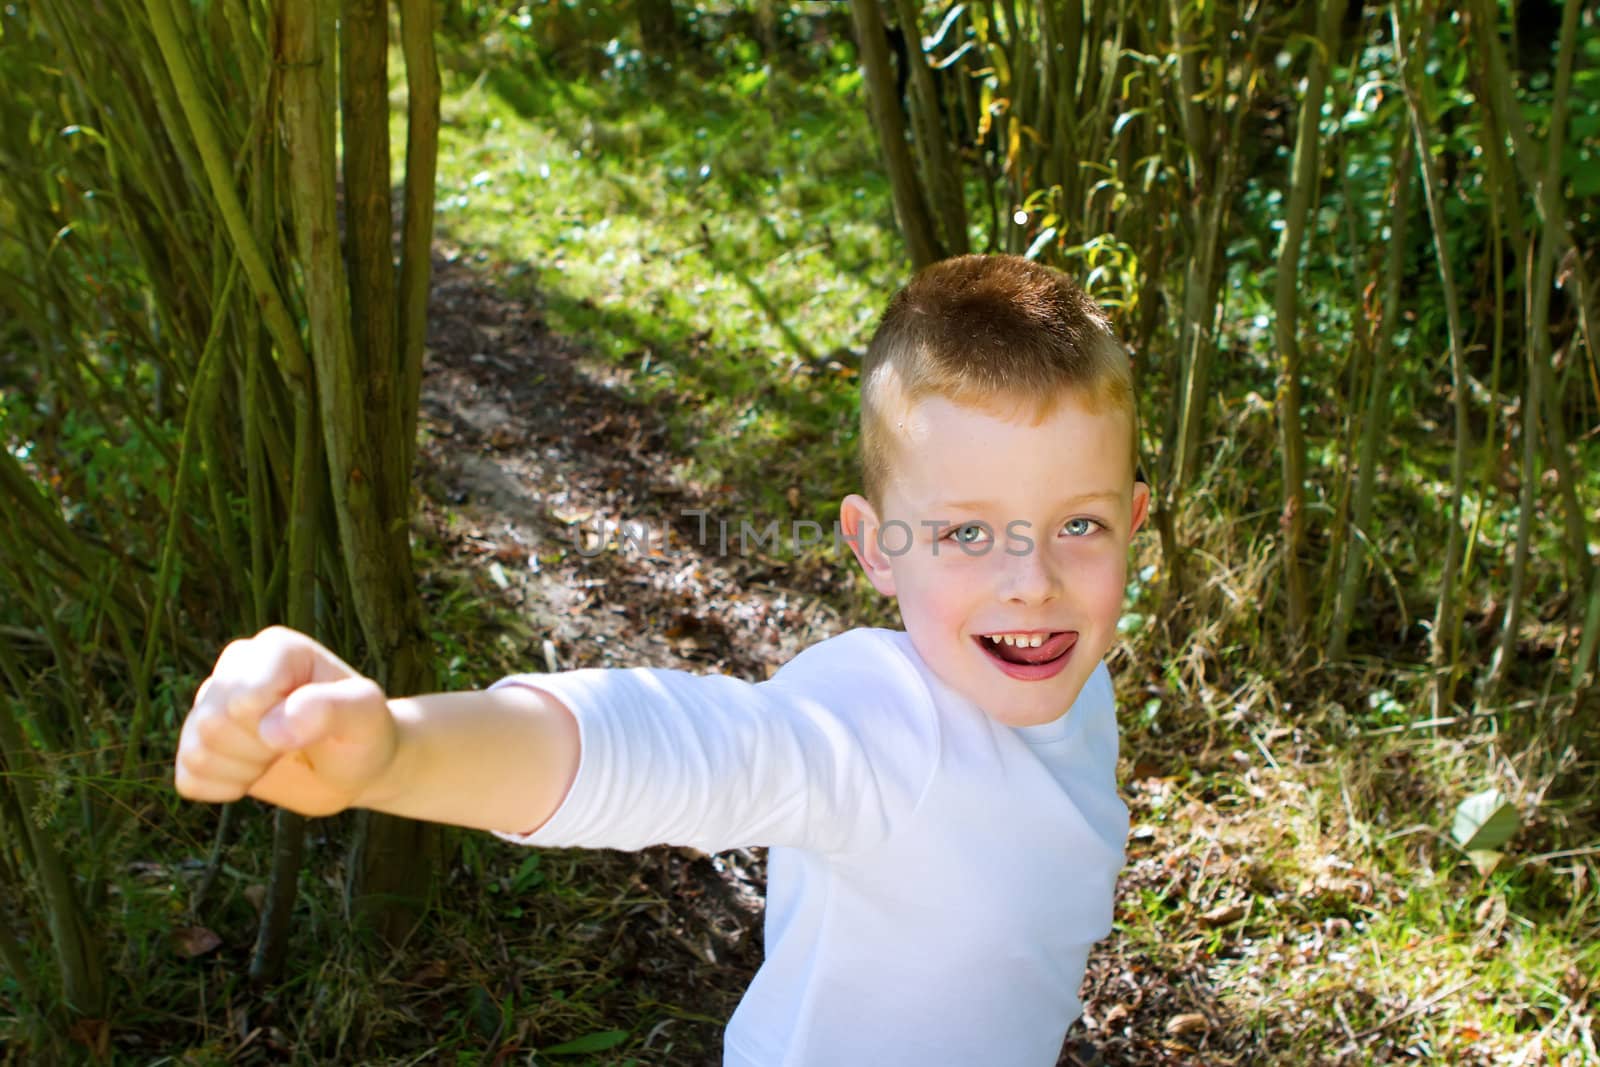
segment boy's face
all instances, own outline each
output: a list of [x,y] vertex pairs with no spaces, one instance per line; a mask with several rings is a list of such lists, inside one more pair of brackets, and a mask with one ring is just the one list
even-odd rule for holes
[[860,495],[845,499],[840,520],[868,577],[880,592],[897,598],[906,630],[920,655],[937,676],[996,720],[1016,727],[1051,722],[1066,712],[1111,644],[1121,612],[1129,540],[1147,515],[1149,487],[1135,483],[1128,416],[1119,410],[1092,411],[1070,394],[1044,419],[1034,423],[1030,413],[967,407],[937,396],[890,410],[893,460],[880,514]]

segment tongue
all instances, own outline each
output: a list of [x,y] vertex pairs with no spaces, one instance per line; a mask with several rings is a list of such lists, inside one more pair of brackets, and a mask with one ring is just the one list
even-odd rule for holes
[[1036,664],[1048,662],[1057,658],[1063,654],[1075,644],[1077,637],[1076,632],[1067,631],[1053,634],[1037,647],[1020,647],[1004,644],[990,644],[991,651],[999,658],[1013,663]]

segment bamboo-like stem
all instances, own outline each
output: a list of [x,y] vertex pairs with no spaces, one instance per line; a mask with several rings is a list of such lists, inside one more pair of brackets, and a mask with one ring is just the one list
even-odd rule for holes
[[145,9],[206,174],[218,210],[258,302],[265,322],[284,360],[288,373],[299,378],[307,372],[308,364],[297,331],[270,268],[250,228],[234,185],[221,140],[177,29],[170,0],[145,0]]
[[344,241],[355,374],[373,413],[391,411],[400,368],[395,358],[396,302],[392,238],[391,173],[388,123],[387,14],[385,0],[341,0],[338,30],[341,156],[343,168]]
[[945,257],[935,234],[934,223],[921,188],[906,140],[899,102],[895,94],[887,43],[878,0],[851,0],[850,9],[867,91],[870,113],[889,174],[893,201],[914,271]]
[[910,0],[893,0],[895,12],[907,45],[912,100],[911,117],[923,188],[928,191],[929,204],[938,226],[943,250],[950,255],[965,254],[969,249],[964,191],[962,187],[960,161],[950,149],[940,118],[937,91],[927,59],[920,45],[921,34],[917,16],[917,5]]
[[[108,989],[105,959],[95,932],[84,910],[70,869],[55,841],[35,826],[33,820],[25,816],[12,820],[21,824],[8,827],[7,837],[24,838],[28,842],[31,866],[35,875],[66,1004],[76,1014],[93,1017],[103,1012]],[[19,812],[31,812],[35,806],[34,790],[28,775],[17,773],[27,748],[9,700],[0,700],[0,761],[11,771],[9,782]],[[0,803],[0,818],[13,812],[9,806]]]
[[[182,511],[189,503],[189,487],[197,437],[201,432],[201,416],[220,379],[220,343],[226,318],[226,311],[238,273],[236,259],[213,305],[215,313],[196,374],[196,394],[186,411],[169,504],[163,547],[157,572],[154,599],[146,620],[145,642],[137,673],[140,680],[153,677],[156,652],[170,632],[160,624],[170,592],[180,579],[177,569],[177,537],[181,524]],[[149,705],[141,702],[129,727],[120,776],[127,778],[142,746],[144,733],[148,726]]]
[[1517,526],[1511,573],[1506,594],[1506,607],[1499,639],[1480,690],[1480,700],[1490,695],[1498,688],[1515,657],[1527,581],[1532,536],[1535,488],[1539,479],[1538,446],[1540,435],[1537,387],[1530,375],[1525,384],[1522,406],[1522,448]]
[[[1570,85],[1580,4],[1565,3],[1557,53],[1556,82],[1551,104],[1550,138],[1541,153],[1515,96],[1515,87],[1497,29],[1499,12],[1492,0],[1472,0],[1472,21],[1488,73],[1481,81],[1490,110],[1497,115],[1502,135],[1511,141],[1510,159],[1533,194],[1544,240],[1552,246],[1552,264],[1573,248],[1577,253],[1571,261],[1580,292],[1585,289],[1582,250],[1575,247],[1562,193],[1560,151],[1571,96]],[[1586,517],[1577,493],[1557,394],[1549,373],[1549,329],[1537,330],[1530,325],[1529,339],[1543,351],[1529,369],[1537,380],[1538,403],[1548,410],[1542,422],[1547,441],[1546,457],[1557,473],[1558,490],[1562,496],[1567,562],[1574,570],[1579,603],[1595,569],[1587,548]],[[1547,321],[1549,296],[1534,292],[1535,301],[1542,300]],[[1538,318],[1540,305],[1535,303],[1529,315]]]
[[[1592,579],[1593,567],[1589,551],[1586,515],[1578,497],[1577,480],[1568,448],[1562,400],[1553,377],[1549,312],[1555,265],[1571,242],[1561,195],[1562,171],[1561,162],[1570,98],[1579,4],[1570,0],[1565,4],[1558,50],[1549,134],[1546,145],[1545,170],[1538,187],[1543,215],[1533,292],[1533,307],[1528,330],[1532,345],[1532,366],[1544,406],[1548,461],[1558,474],[1558,491],[1562,499],[1567,552],[1577,603],[1581,604]],[[1581,256],[1572,257],[1576,271]]]
[[[1537,445],[1540,438],[1537,397],[1530,391],[1531,374],[1525,374],[1521,411],[1522,442],[1517,522],[1510,574],[1505,588],[1504,611],[1496,644],[1478,684],[1479,703],[1492,698],[1513,659],[1525,597],[1533,524],[1533,494],[1538,478]],[[1495,207],[1495,217],[1513,223],[1503,227],[1505,239],[1510,244],[1515,262],[1526,275],[1522,289],[1525,301],[1531,284],[1531,252],[1527,235],[1514,221],[1521,216],[1512,164],[1506,153],[1506,126],[1517,119],[1502,112],[1505,96],[1492,82],[1494,63],[1479,68],[1476,90],[1483,103],[1485,178],[1489,199]],[[1499,45],[1489,22],[1487,26],[1476,12],[1472,18],[1483,52],[1488,53]],[[1525,329],[1529,310],[1524,306],[1522,320]]]
[[[323,464],[314,404],[308,387],[295,387],[295,457],[288,507],[288,572],[285,620],[290,627],[310,634],[318,630],[314,600],[316,584],[315,562],[321,533],[318,505],[321,495]],[[275,984],[282,977],[303,857],[306,819],[283,808],[274,814],[274,839],[268,888],[249,969],[249,977],[258,984]]]
[[1344,3],[1324,0],[1318,6],[1317,35],[1312,48],[1297,126],[1290,189],[1277,257],[1274,298],[1276,343],[1279,365],[1276,405],[1278,414],[1284,504],[1280,520],[1288,634],[1294,644],[1303,636],[1311,610],[1301,555],[1305,534],[1305,444],[1301,408],[1298,301],[1299,264],[1313,192],[1320,169],[1320,120],[1330,65],[1338,52]]
[[1383,270],[1384,283],[1380,321],[1377,328],[1357,459],[1357,481],[1353,496],[1351,527],[1359,535],[1351,539],[1329,629],[1327,658],[1336,662],[1345,658],[1349,629],[1359,597],[1364,558],[1363,545],[1377,545],[1371,526],[1378,467],[1378,450],[1388,423],[1388,375],[1396,326],[1401,313],[1401,286],[1404,270],[1414,177],[1412,170],[1414,145],[1408,132],[1400,134],[1396,147],[1389,231]]
[[1596,661],[1597,648],[1600,644],[1600,582],[1595,582],[1591,587],[1577,652],[1573,658],[1570,679],[1569,692],[1576,693],[1589,690],[1600,675],[1600,664]]
[[1170,2],[1179,86],[1176,103],[1182,129],[1191,187],[1195,192],[1203,195],[1210,192],[1209,179],[1214,169],[1209,160],[1215,150],[1208,117],[1200,102],[1202,96],[1199,75],[1202,47],[1192,31],[1191,19],[1200,17],[1206,7],[1181,0]]
[[1492,276],[1493,308],[1491,347],[1491,365],[1486,394],[1492,399],[1488,405],[1479,467],[1479,496],[1462,566],[1463,573],[1471,573],[1481,538],[1481,533],[1495,495],[1495,473],[1498,439],[1497,421],[1500,412],[1501,376],[1505,348],[1506,296],[1504,261],[1504,226],[1501,215],[1501,203],[1492,186],[1488,197],[1490,240],[1489,270]]
[[396,476],[404,480],[395,486],[397,500],[409,500],[411,472],[415,463],[416,425],[426,340],[431,274],[431,245],[434,223],[441,87],[439,67],[434,42],[434,6],[431,0],[399,0],[401,39],[407,87],[407,130],[399,292],[398,347],[400,385],[396,439],[404,450],[404,464],[396,464]]
[[1430,661],[1434,672],[1433,713],[1436,717],[1447,714],[1451,705],[1458,672],[1459,618],[1457,608],[1458,572],[1462,555],[1462,516],[1469,446],[1468,389],[1458,291],[1447,238],[1447,228],[1436,166],[1432,152],[1430,126],[1422,108],[1410,62],[1407,41],[1408,28],[1401,21],[1398,2],[1393,2],[1390,11],[1400,75],[1417,149],[1424,195],[1444,297],[1451,369],[1454,421],[1451,484],[1446,547],[1430,643]]
[[223,857],[227,849],[239,808],[237,804],[226,804],[222,807],[213,837],[212,844],[203,872],[190,897],[189,914],[195,922],[203,922],[208,908],[209,898],[222,867]]
[[[335,213],[332,88],[333,22],[325,7],[314,0],[283,0],[278,10],[284,64],[282,110],[296,241],[303,263],[319,417],[329,473],[339,548],[348,568],[355,609],[381,686],[395,695],[429,690],[433,673],[413,571],[404,498],[391,499],[381,474],[403,447],[390,436],[395,421],[366,407],[353,353],[348,294]],[[436,827],[385,816],[363,815],[358,821],[349,888],[357,915],[391,943],[405,936],[415,911],[430,895],[442,840]]]

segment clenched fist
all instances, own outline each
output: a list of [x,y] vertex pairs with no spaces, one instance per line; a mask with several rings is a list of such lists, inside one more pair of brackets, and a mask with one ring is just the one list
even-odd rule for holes
[[329,815],[360,804],[394,762],[398,729],[382,689],[308,636],[282,627],[270,627],[253,638],[233,642],[223,650],[211,674],[201,686],[182,730],[176,761],[176,788],[182,796],[197,801],[228,802],[248,795],[308,816]]

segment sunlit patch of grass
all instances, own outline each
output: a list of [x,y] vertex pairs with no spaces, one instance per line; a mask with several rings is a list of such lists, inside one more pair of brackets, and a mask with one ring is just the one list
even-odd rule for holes
[[[1135,773],[1130,789],[1135,827],[1118,919],[1119,952],[1169,974],[1202,966],[1212,997],[1265,1062],[1368,1063],[1413,1058],[1461,1064],[1592,1063],[1595,991],[1600,988],[1600,934],[1592,867],[1575,858],[1525,857],[1485,876],[1446,838],[1431,800],[1452,790],[1457,779],[1437,779],[1430,789],[1403,786],[1385,801],[1367,791],[1386,787],[1380,776],[1356,777],[1351,768],[1414,766],[1431,777],[1471,761],[1446,745],[1388,740],[1382,745],[1319,763],[1270,767],[1259,752],[1234,751],[1220,767],[1161,775]],[[1377,828],[1368,820],[1385,808],[1409,821]]]
[[684,71],[661,72],[631,89],[552,80],[515,53],[474,55],[471,67],[447,76],[438,188],[438,227],[444,243],[487,262],[513,291],[536,298],[551,328],[578,341],[635,398],[663,406],[686,460],[676,476],[703,486],[734,484],[770,513],[788,514],[779,502],[798,495],[809,517],[824,518],[852,484],[856,360],[903,268],[872,136],[857,92],[835,93],[837,78],[801,83],[774,69],[752,83],[748,71],[731,70],[706,80]]

